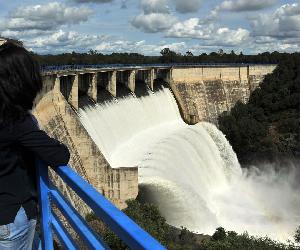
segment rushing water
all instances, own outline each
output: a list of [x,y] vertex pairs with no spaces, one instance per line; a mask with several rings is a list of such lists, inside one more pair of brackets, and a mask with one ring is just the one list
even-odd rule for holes
[[284,241],[292,236],[296,228],[300,223],[300,186],[296,180],[296,168],[290,167],[288,171],[280,173],[274,171],[272,167],[266,167],[264,171],[256,168],[249,170],[242,170],[239,164],[235,153],[223,134],[214,125],[204,122],[191,126],[184,123],[181,119],[175,99],[167,88],[143,98],[129,97],[80,110],[81,121],[112,167],[122,167],[139,166],[139,181],[142,198],[157,205],[169,224],[179,227],[183,226],[196,232],[211,234],[219,226],[242,233],[247,230],[250,234],[263,236],[267,235],[275,239]]

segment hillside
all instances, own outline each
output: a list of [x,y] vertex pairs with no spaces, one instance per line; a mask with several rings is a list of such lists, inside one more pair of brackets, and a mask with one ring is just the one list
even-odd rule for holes
[[237,103],[231,111],[222,114],[219,118],[219,124],[221,129],[228,139],[236,152],[241,163],[246,164],[261,160],[267,160],[272,161],[276,159],[300,157],[300,56],[297,54],[293,54],[281,61],[273,73],[267,76],[259,88],[253,92],[248,104]]

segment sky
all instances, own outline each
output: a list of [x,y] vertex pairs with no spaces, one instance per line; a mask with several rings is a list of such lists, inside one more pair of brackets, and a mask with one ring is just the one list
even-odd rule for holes
[[185,0],[66,0],[58,1],[46,0],[42,1],[32,0],[0,0],[0,36],[22,40],[27,48],[37,53],[44,54],[56,54],[66,52],[87,52],[92,49],[105,54],[116,52],[140,53],[146,55],[159,55],[161,50],[167,47],[179,53],[185,54],[188,50],[197,55],[204,53],[208,53],[222,49],[226,52],[233,50],[237,53],[254,54],[269,51],[292,52],[300,50],[300,0],[283,1],[279,0]]

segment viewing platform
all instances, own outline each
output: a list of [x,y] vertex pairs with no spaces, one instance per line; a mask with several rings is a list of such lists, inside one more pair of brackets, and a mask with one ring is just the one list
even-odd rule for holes
[[[62,246],[66,249],[79,249],[74,240],[61,221],[53,209],[53,204],[59,209],[62,214],[89,249],[101,250],[102,249],[110,249],[106,243],[98,235],[97,236],[71,204],[53,184],[49,179],[48,172],[48,167],[41,162],[38,162],[38,177],[39,197],[41,216],[41,230],[42,234],[41,243],[39,249],[46,250],[53,250],[53,233],[57,236]],[[92,210],[112,231],[121,238],[128,247],[135,250],[143,249],[154,250],[161,250],[165,249],[162,245],[146,232],[142,229],[133,221],[116,207],[69,167],[67,166],[62,166],[53,169],[56,173]]]

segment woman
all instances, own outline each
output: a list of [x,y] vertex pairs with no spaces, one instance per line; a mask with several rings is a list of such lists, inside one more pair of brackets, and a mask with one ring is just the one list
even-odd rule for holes
[[38,64],[27,50],[18,44],[10,41],[2,41],[2,46],[0,43],[0,250],[9,249],[15,250],[20,249],[31,249],[34,235],[37,215],[37,200],[35,180],[35,157],[40,159],[50,166],[55,166],[64,165],[68,163],[70,155],[68,149],[62,144],[56,140],[49,137],[44,131],[40,130],[35,119],[30,112],[33,106],[34,99],[42,88],[42,81]]

